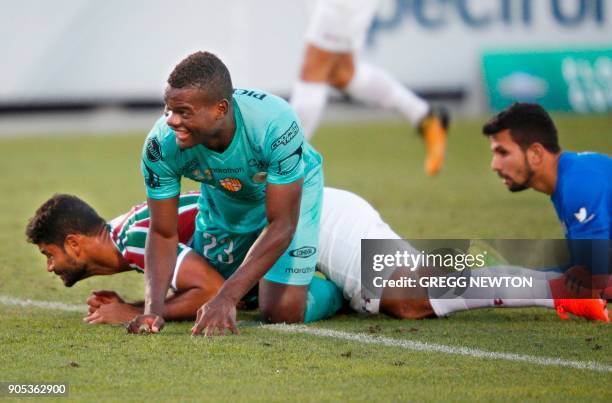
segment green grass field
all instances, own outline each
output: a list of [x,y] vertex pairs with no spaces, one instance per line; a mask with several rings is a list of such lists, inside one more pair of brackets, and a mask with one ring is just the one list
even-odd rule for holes
[[[500,359],[490,359],[359,342],[308,334],[287,333],[274,328],[253,325],[257,313],[240,313],[243,324],[241,336],[210,339],[189,337],[190,323],[170,324],[157,336],[130,336],[120,327],[86,325],[81,320],[83,313],[0,304],[0,382],[69,382],[70,394],[63,400],[88,401],[202,400],[247,401],[337,401],[612,401],[612,336],[609,325],[574,319],[561,322],[553,311],[542,309],[495,310],[491,309],[460,313],[443,320],[401,321],[382,316],[367,317],[349,313],[312,325],[308,329],[332,329],[367,337],[420,342],[553,359],[596,362],[608,368],[599,371]],[[403,124],[390,122],[352,125],[329,125],[322,128],[313,142],[325,158],[326,185],[352,190],[368,199],[399,234],[408,238],[563,238],[563,234],[548,197],[531,191],[511,195],[489,169],[488,141],[480,134],[481,121],[459,121],[453,126],[447,166],[438,178],[428,179],[422,171],[423,146],[419,138]],[[24,226],[37,207],[53,193],[75,193],[95,206],[103,217],[112,218],[145,198],[139,167],[139,155],[145,133],[114,134],[0,139],[0,190],[0,297],[82,304],[92,289],[113,289],[130,299],[141,299],[144,279],[136,273],[88,279],[67,290],[58,278],[46,272],[44,258],[24,240]],[[555,116],[565,149],[612,152],[612,116],[582,117]],[[196,188],[186,181],[184,189]]]

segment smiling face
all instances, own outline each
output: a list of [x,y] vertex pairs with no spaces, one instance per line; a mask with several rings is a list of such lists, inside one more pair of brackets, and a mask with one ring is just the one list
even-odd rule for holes
[[509,129],[499,132],[489,137],[491,150],[493,154],[491,162],[491,167],[498,175],[511,192],[518,192],[529,188],[531,179],[533,178],[534,172],[528,161],[527,155],[527,151],[522,149],[512,138]]
[[70,287],[80,280],[90,276],[85,262],[80,262],[78,258],[72,256],[69,249],[64,249],[57,245],[51,244],[39,244],[38,246],[41,253],[47,257],[47,271],[54,273],[62,279],[66,287]]
[[168,86],[165,92],[165,100],[166,106],[165,111],[167,124],[174,130],[178,146],[182,149],[187,149],[199,144],[208,145],[218,137],[229,108],[229,102],[225,99],[216,102],[208,100],[204,91],[195,87],[175,88]]

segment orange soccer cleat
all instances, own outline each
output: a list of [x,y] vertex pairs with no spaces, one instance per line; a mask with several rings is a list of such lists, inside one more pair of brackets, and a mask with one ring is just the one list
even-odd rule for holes
[[441,108],[437,109],[432,109],[419,125],[419,131],[423,137],[425,142],[426,152],[425,170],[428,175],[433,176],[437,174],[444,164],[447,142],[447,130],[449,122],[449,117],[448,112],[444,109]]
[[609,322],[608,312],[606,308],[606,301],[599,299],[554,299],[554,305],[560,318],[566,321],[568,312],[580,317],[583,317],[590,320],[597,320],[605,322]]

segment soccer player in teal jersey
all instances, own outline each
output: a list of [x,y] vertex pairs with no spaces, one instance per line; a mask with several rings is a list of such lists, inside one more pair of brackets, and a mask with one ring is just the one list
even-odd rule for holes
[[284,100],[262,91],[233,89],[228,69],[216,56],[206,52],[196,52],[180,62],[170,75],[165,93],[166,113],[155,125],[146,139],[142,159],[142,168],[152,220],[145,255],[146,272],[145,313],[134,319],[128,330],[158,332],[163,326],[164,299],[175,263],[177,239],[176,230],[177,201],[182,176],[201,182],[201,195],[193,245],[227,280],[217,295],[200,309],[193,333],[213,334],[216,328],[222,335],[226,329],[236,333],[235,304],[255,286],[259,284],[259,306],[265,321],[291,323],[317,320],[333,314],[341,305],[341,292],[328,280],[312,280],[316,264],[323,181],[320,156],[304,139],[301,127],[293,111]]

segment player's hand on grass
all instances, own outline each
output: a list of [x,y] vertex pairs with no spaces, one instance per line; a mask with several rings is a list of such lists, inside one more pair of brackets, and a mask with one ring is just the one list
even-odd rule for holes
[[163,317],[153,314],[140,314],[131,320],[127,326],[128,333],[136,334],[140,334],[159,333],[163,328],[165,324]]
[[131,321],[136,316],[142,313],[141,309],[129,304],[118,302],[114,302],[100,305],[97,309],[89,313],[89,315],[82,320],[90,324],[124,324]]
[[91,295],[87,299],[87,303],[89,307],[89,312],[90,314],[96,311],[101,305],[115,303],[126,303],[116,292],[112,291],[104,290],[99,291],[92,291]]
[[197,313],[196,321],[192,329],[192,335],[198,335],[203,333],[207,336],[214,336],[216,328],[220,335],[224,335],[227,328],[231,333],[238,334],[238,330],[236,326],[236,303],[225,297],[218,295],[200,308]]

